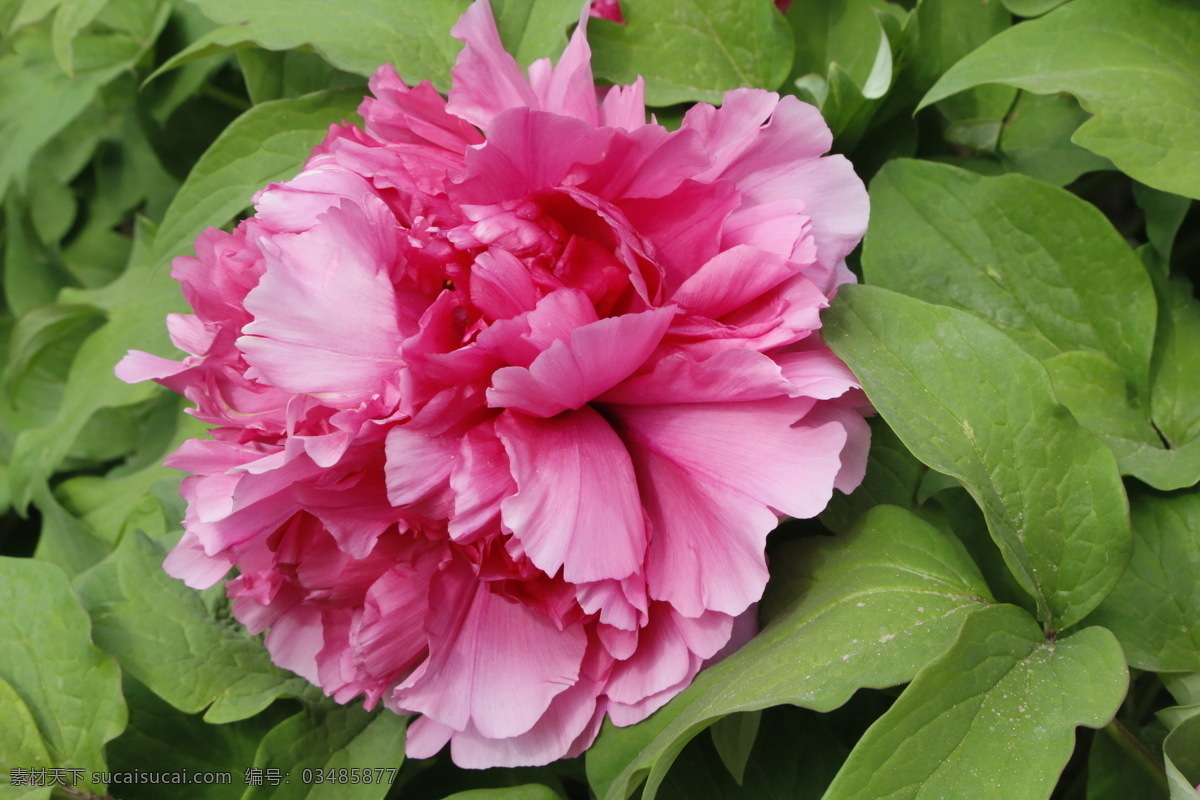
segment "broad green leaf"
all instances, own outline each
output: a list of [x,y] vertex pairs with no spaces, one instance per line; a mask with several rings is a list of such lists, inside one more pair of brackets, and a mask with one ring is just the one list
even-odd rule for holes
[[794,43],[789,27],[770,0],[681,0],[671,3],[626,3],[621,6],[626,25],[599,19],[589,22],[589,39],[593,52],[592,66],[597,77],[619,84],[631,83],[640,75],[645,78],[646,100],[649,105],[667,105],[688,101],[720,102],[726,91],[744,86],[776,90],[787,78],[792,61]]
[[897,701],[860,740],[827,793],[824,800],[927,799],[949,797],[995,800],[1048,798],[1073,749],[1075,726],[1102,727],[1114,715],[1125,695],[1129,678],[1119,644],[1104,628],[1088,628],[1061,640],[1046,640],[1030,615],[1012,606],[997,606],[969,617],[952,649],[920,672]]
[[1192,441],[1167,449],[1144,404],[1131,397],[1126,380],[1119,367],[1104,355],[1093,351],[1072,351],[1055,356],[1044,363],[1052,378],[1055,393],[1080,424],[1098,436],[1114,453],[1123,474],[1133,475],[1157,489],[1169,491],[1193,485],[1200,479],[1200,441]]
[[1195,715],[1179,724],[1168,736],[1164,744],[1164,753],[1171,800],[1195,800],[1197,792],[1195,786],[1200,783],[1200,715]]
[[1085,110],[1095,115],[1074,134],[1073,141],[1107,158],[1132,177],[1155,188],[1195,198],[1200,196],[1200,103],[1195,102],[1200,90],[1200,4],[1175,0],[1074,0],[1035,20],[1022,23],[997,36],[951,68],[921,101],[924,106],[983,83],[1003,83],[1041,94],[1066,91],[1076,96]]
[[[322,702],[280,723],[263,738],[254,761],[254,768],[277,769],[290,775],[290,782],[276,786],[268,783],[248,787],[243,799],[302,800],[381,800],[387,793],[395,776],[390,770],[401,767],[404,757],[404,737],[407,719],[386,710],[369,713],[356,705],[335,706]],[[312,780],[303,779],[304,770],[311,770],[319,776]],[[339,778],[337,770],[347,769],[345,780]],[[321,781],[331,770],[333,776]]]
[[502,788],[470,790],[449,795],[444,800],[561,800],[562,796],[551,788],[540,784],[525,784],[519,786]]
[[355,111],[362,98],[361,93],[353,90],[328,90],[297,98],[268,102],[254,107],[235,120],[218,138],[195,166],[166,213],[155,240],[156,258],[161,261],[188,250],[193,239],[207,227],[224,225],[250,204],[251,196],[271,182],[289,179],[299,172],[314,146],[320,142],[331,124],[356,119]]
[[1119,639],[1132,666],[1158,672],[1200,672],[1200,598],[1200,490],[1168,495],[1141,493],[1131,498],[1131,512],[1134,541],[1133,555],[1128,568],[1110,595],[1090,617],[1089,622],[1109,628]]
[[161,567],[165,551],[139,532],[126,537],[114,554],[81,577],[79,587],[92,616],[96,643],[115,657],[123,669],[177,709],[191,714],[206,709],[204,720],[213,724],[246,718],[259,712],[279,696],[306,694],[310,684],[273,666],[264,645],[227,618],[213,618],[196,592],[166,574]]
[[4,679],[0,678],[0,707],[4,712],[0,717],[0,800],[43,800],[50,797],[50,789],[27,786],[18,771],[17,784],[12,786],[13,770],[28,770],[52,767],[53,762],[45,747],[36,723],[28,707],[22,698]]
[[[922,0],[909,15],[903,28],[897,60],[898,75],[896,85],[880,115],[885,117],[911,116],[913,104],[955,63],[1009,26],[1012,20],[999,2],[980,2],[976,0]],[[955,101],[944,108],[953,120],[972,116],[959,104],[969,107],[970,103]]]
[[857,689],[902,684],[949,644],[966,616],[987,604],[989,595],[976,569],[956,541],[903,509],[883,505],[868,512],[853,529],[843,535],[796,541],[773,556],[774,577],[764,610],[786,608],[742,650],[701,673],[688,688],[647,720],[622,730],[607,724],[587,757],[588,780],[602,800],[625,800],[648,774],[643,799],[651,800],[672,761],[692,737],[725,715],[788,703],[826,712],[843,704]]
[[[124,733],[108,745],[107,753],[110,771],[142,771],[149,772],[182,771],[220,775],[219,782],[206,783],[195,781],[186,785],[187,800],[239,800],[245,791],[244,771],[252,763],[259,743],[280,718],[274,708],[250,719],[218,725],[207,724],[199,716],[184,714],[164,702],[137,681],[126,679],[125,694],[129,709],[129,723]],[[163,786],[155,784],[128,784],[121,787],[120,800],[162,800]]]
[[126,708],[121,694],[119,670],[111,658],[91,643],[88,618],[64,573],[56,566],[31,559],[0,558],[0,640],[6,644],[0,650],[0,678],[18,695],[33,719],[50,762],[47,766],[85,770],[78,788],[103,796],[105,785],[92,783],[92,771],[104,771],[104,744],[122,731],[126,723]]
[[741,785],[745,774],[746,765],[756,742],[760,727],[762,711],[756,710],[729,715],[715,722],[710,730],[713,745],[721,760],[735,782]]
[[1138,257],[1095,207],[1069,193],[1021,175],[988,178],[931,161],[896,160],[885,166],[871,183],[872,225],[864,246],[863,269],[867,282],[931,302],[969,311],[991,323],[1040,360],[1071,350],[1093,350],[1104,354],[1121,367],[1131,387],[1143,398],[1149,394],[1149,361],[1154,339],[1156,307],[1153,285]]
[[440,90],[448,88],[449,71],[462,44],[449,36],[450,28],[469,4],[466,0],[452,0],[434,3],[417,0],[366,0],[334,10],[317,0],[265,0],[251,4],[230,0],[191,0],[208,18],[223,26],[205,35],[160,68],[160,72],[198,58],[252,44],[274,51],[311,47],[337,68],[362,75],[371,75],[380,65],[390,62],[409,85],[431,79]]
[[1004,122],[998,141],[999,154],[1002,162],[1009,171],[1018,172],[1060,186],[1071,183],[1084,173],[1114,168],[1110,161],[1072,142],[1070,137],[1089,117],[1074,98],[1066,94],[1041,95],[1021,92]]
[[824,338],[860,379],[868,397],[915,456],[934,469],[959,479],[983,509],[993,536],[1018,582],[1037,600],[1040,617],[1049,630],[1068,628],[1096,607],[1116,583],[1128,561],[1131,545],[1126,499],[1114,456],[1058,404],[1043,366],[1010,339],[977,317],[953,308],[932,305],[873,286],[845,286],[824,316]]

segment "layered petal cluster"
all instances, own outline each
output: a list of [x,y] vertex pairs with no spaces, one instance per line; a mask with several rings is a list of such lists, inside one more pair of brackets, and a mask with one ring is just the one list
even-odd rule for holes
[[640,721],[687,685],[704,664],[753,633],[753,608],[767,581],[764,541],[781,516],[810,517],[862,479],[868,442],[864,400],[852,374],[819,340],[819,313],[839,284],[852,279],[843,261],[865,231],[868,196],[845,158],[826,156],[831,135],[816,110],[796,99],[750,89],[729,92],[720,108],[697,104],[675,132],[647,121],[641,82],[597,91],[592,79],[585,15],[557,66],[540,60],[525,73],[503,49],[487,1],[478,0],[453,29],[464,43],[447,100],[427,84],[407,87],[387,65],[376,72],[361,110],[365,127],[335,126],[296,178],[258,193],[255,214],[230,233],[208,230],[173,268],[195,313],[168,319],[173,341],[189,355],[181,363],[134,351],[117,368],[125,381],[154,379],[191,399],[212,438],[186,442],[167,463],[185,471],[186,533],[165,564],[167,571],[199,589],[238,569],[226,586],[237,618],[264,638],[275,662],[308,678],[334,698],[421,715],[409,728],[408,754],[429,757],[449,742],[457,764],[472,767],[545,763],[588,747],[606,713],[618,726]]

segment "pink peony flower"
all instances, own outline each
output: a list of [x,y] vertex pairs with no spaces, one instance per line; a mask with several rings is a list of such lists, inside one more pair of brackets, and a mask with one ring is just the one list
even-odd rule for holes
[[845,158],[826,155],[831,135],[814,107],[755,88],[730,91],[721,107],[695,105],[676,132],[646,122],[642,82],[596,91],[591,73],[585,14],[557,66],[539,60],[524,74],[502,47],[487,1],[478,0],[452,30],[464,43],[447,101],[428,84],[408,88],[389,65],[376,72],[361,110],[366,127],[334,126],[297,177],[256,194],[256,214],[229,233],[209,229],[173,268],[195,313],[168,318],[172,341],[190,355],[180,362],[132,351],[116,369],[124,381],[153,379],[191,399],[213,438],[186,442],[167,462],[185,471],[186,532],[164,567],[192,587],[208,587],[237,567],[227,587],[237,617],[264,640],[276,663],[320,685],[332,698],[421,715],[408,729],[408,755],[427,758],[450,742],[454,761],[468,767],[539,764],[579,753],[592,742],[605,713],[619,726],[640,721],[685,687],[705,663],[754,633],[753,609],[768,579],[764,542],[782,514],[809,518],[863,477],[869,434],[855,377],[820,341],[818,312],[849,274],[843,261],[866,229],[868,196]]

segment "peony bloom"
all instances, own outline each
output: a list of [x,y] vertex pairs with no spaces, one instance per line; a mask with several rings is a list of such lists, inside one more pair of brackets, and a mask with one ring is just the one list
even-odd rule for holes
[[208,587],[237,567],[227,586],[236,616],[254,633],[263,632],[274,661],[319,685],[334,698],[421,715],[409,728],[407,752],[430,757],[449,742],[455,762],[468,767],[539,764],[582,752],[607,713],[617,726],[639,722],[686,686],[705,663],[753,633],[753,609],[768,579],[764,542],[782,514],[808,518],[862,479],[869,436],[861,393],[850,371],[820,342],[818,312],[849,274],[843,261],[865,231],[868,196],[844,157],[824,157],[832,138],[815,108],[753,88],[729,92],[721,108],[697,104],[674,133],[646,121],[642,82],[596,91],[583,18],[556,67],[541,60],[524,73],[502,47],[488,3],[478,0],[452,30],[464,43],[447,101],[428,84],[406,87],[389,65],[376,72],[360,110],[366,127],[334,126],[297,177],[259,192],[254,216],[227,233],[210,228],[173,268],[195,315],[173,315],[167,322],[183,362],[131,352],[116,369],[125,381],[153,379],[191,399],[195,415],[213,425],[211,439],[187,441],[167,462],[185,471],[186,532],[164,567],[193,587]]

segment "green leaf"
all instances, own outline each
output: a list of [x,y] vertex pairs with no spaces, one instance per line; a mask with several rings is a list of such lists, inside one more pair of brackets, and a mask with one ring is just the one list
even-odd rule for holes
[[1134,495],[1130,503],[1134,541],[1133,555],[1128,568],[1112,592],[1088,620],[1108,628],[1119,638],[1131,666],[1158,672],[1200,672],[1200,628],[1196,624],[1200,614],[1200,490],[1170,495],[1145,493]]
[[1071,135],[1090,117],[1072,96],[1065,94],[1041,95],[1021,91],[1006,119],[998,141],[999,156],[1006,168],[1059,186],[1069,184],[1087,172],[1114,168],[1110,161],[1071,142]]
[[1079,621],[1107,595],[1124,570],[1131,548],[1126,499],[1113,455],[1057,403],[1047,374],[1039,363],[1003,334],[969,313],[926,303],[873,286],[845,286],[824,316],[824,338],[860,379],[869,399],[915,456],[934,469],[959,479],[983,509],[993,536],[1018,582],[1038,601],[1039,616],[1049,629],[1063,629]]
[[29,373],[34,363],[46,350],[85,336],[97,328],[103,319],[98,309],[87,305],[51,304],[32,308],[18,319],[12,330],[9,348],[9,359],[3,370],[3,377],[6,389],[11,395],[15,395],[21,383]]
[[794,0],[785,15],[793,32],[795,44],[795,57],[790,79],[794,80],[808,74],[826,75],[830,65],[836,63],[860,87],[866,85],[876,63],[881,24],[876,13],[903,14],[902,10],[884,0],[853,0],[836,4],[814,0]]
[[14,505],[23,510],[68,455],[81,432],[100,409],[137,404],[158,394],[163,390],[152,384],[127,385],[113,377],[112,368],[131,347],[164,354],[172,351],[163,320],[168,312],[181,311],[184,304],[177,284],[165,269],[155,269],[146,244],[152,237],[152,229],[143,223],[139,227],[130,267],[114,282],[99,289],[79,291],[63,290],[61,302],[92,305],[106,313],[109,321],[86,339],[72,361],[62,401],[49,422],[39,427],[22,431],[15,444],[12,462],[21,465],[11,476],[11,489]]
[[710,730],[713,745],[725,767],[738,785],[742,785],[747,763],[758,736],[762,714],[761,709],[729,715],[715,722]]
[[952,649],[920,672],[897,701],[860,740],[827,793],[824,800],[849,800],[957,797],[996,800],[1048,798],[1073,749],[1075,726],[1101,727],[1112,718],[1125,695],[1129,677],[1118,642],[1103,628],[1089,628],[1064,639],[1047,641],[1029,614],[1011,606],[997,606],[969,617]]
[[357,119],[355,110],[362,99],[361,92],[351,89],[320,91],[300,98],[272,101],[258,105],[238,117],[217,139],[197,163],[164,216],[155,241],[156,260],[162,261],[186,251],[196,236],[209,226],[221,227],[250,204],[251,196],[269,183],[294,177],[331,125],[340,121]]
[[1200,715],[1195,715],[1182,722],[1168,735],[1164,745],[1164,753],[1171,800],[1195,800],[1197,793],[1195,787],[1200,781]]
[[789,27],[770,0],[681,0],[671,3],[627,3],[621,6],[626,25],[599,19],[589,22],[589,39],[593,52],[592,66],[597,77],[619,84],[631,83],[640,75],[645,78],[646,100],[649,105],[667,105],[688,101],[720,102],[726,91],[744,86],[776,90],[788,76],[795,44]]
[[924,106],[983,83],[1003,83],[1041,94],[1066,91],[1076,96],[1085,110],[1094,115],[1074,136],[1073,141],[1107,158],[1132,177],[1155,188],[1195,198],[1200,196],[1200,106],[1195,99],[1200,89],[1200,61],[1195,56],[1200,37],[1200,5],[1174,0],[1145,0],[1136,4],[1121,0],[1075,0],[1038,19],[1023,23],[995,37],[951,68],[920,102]]
[[31,28],[11,39],[11,51],[0,57],[0,140],[5,144],[0,150],[0,195],[4,194],[11,183],[20,179],[37,151],[82,112],[95,97],[99,89],[135,62],[148,42],[140,42],[126,33],[114,32],[81,35],[75,41],[75,73],[73,78],[64,74],[55,60],[49,32],[39,28]]
[[500,788],[471,790],[460,792],[447,796],[444,800],[561,800],[562,796],[548,786],[537,784],[525,784],[520,786]]
[[6,644],[0,650],[0,678],[18,695],[31,716],[49,758],[49,766],[86,770],[78,787],[103,796],[105,785],[92,782],[92,771],[104,771],[103,745],[122,731],[126,723],[126,708],[121,695],[119,670],[111,658],[91,643],[88,618],[63,572],[57,566],[30,559],[0,558],[0,640]]
[[1192,288],[1184,279],[1158,281],[1160,315],[1152,369],[1152,416],[1158,429],[1170,447],[1180,448],[1200,438],[1200,304],[1193,295]]
[[492,5],[505,49],[513,55],[521,65],[526,67],[535,60],[545,57],[557,58],[568,43],[565,34],[567,28],[579,19],[582,4],[574,0],[499,0]]
[[[107,752],[110,771],[143,771],[148,772],[179,771],[229,775],[228,781],[208,783],[192,782],[187,785],[186,795],[189,800],[239,800],[245,791],[244,770],[252,764],[259,742],[280,719],[273,709],[247,720],[217,725],[207,724],[199,716],[184,714],[168,705],[137,681],[126,679],[125,694],[129,709],[129,723],[124,733],[108,745]],[[130,784],[121,787],[121,800],[161,800],[164,788],[158,784]]]
[[898,159],[885,166],[871,183],[872,225],[864,244],[863,269],[867,282],[931,302],[969,311],[993,324],[1039,360],[1072,350],[1093,350],[1107,355],[1123,372],[1139,397],[1149,395],[1149,362],[1154,340],[1156,305],[1153,286],[1137,256],[1096,207],[1066,192],[1020,174],[987,178],[943,164]]
[[[338,800],[379,800],[387,794],[396,773],[388,770],[400,768],[404,758],[404,737],[407,719],[385,710],[372,714],[357,706],[334,706],[329,703],[312,707],[280,723],[264,737],[254,760],[254,767],[262,770],[277,769],[288,775],[289,782],[248,786],[243,800],[266,798],[276,800],[318,800],[323,797]],[[319,772],[318,777],[311,780],[305,777],[305,770]],[[337,770],[347,770],[345,779],[339,778]],[[328,775],[332,770],[334,774],[323,781],[319,777]]]
[[195,41],[161,67],[159,72],[206,56],[253,44],[269,50],[286,50],[311,46],[335,67],[369,77],[380,65],[390,62],[409,85],[430,79],[441,91],[448,88],[449,71],[462,44],[449,36],[449,29],[469,4],[466,0],[451,0],[433,3],[420,0],[363,0],[351,6],[331,6],[319,0],[267,0],[251,4],[230,0],[191,0],[206,16],[222,26]]
[[954,637],[964,617],[987,604],[987,588],[957,541],[902,509],[882,505],[867,513],[849,533],[832,538],[818,537],[792,543],[772,556],[773,579],[763,610],[784,608],[756,638],[735,654],[701,673],[688,688],[647,720],[621,730],[607,724],[587,757],[588,778],[597,796],[607,800],[625,800],[648,773],[643,799],[650,800],[676,755],[692,737],[725,715],[788,703],[824,712],[840,706],[859,688],[892,686],[910,679],[922,665],[942,652]]
[[52,46],[57,63],[67,75],[72,76],[74,72],[74,41],[78,34],[102,12],[111,0],[63,0],[56,10],[51,29]]
[[4,679],[0,678],[0,709],[4,709],[4,714],[0,716],[0,767],[5,768],[0,771],[0,800],[36,799],[41,800],[50,796],[50,789],[22,786],[19,778],[16,786],[11,785],[13,770],[28,770],[52,767],[53,763],[29,708],[19,694]]
[[127,536],[113,555],[80,577],[79,588],[93,618],[95,642],[117,659],[123,669],[181,712],[194,713],[206,709],[204,720],[213,724],[251,717],[282,695],[304,695],[310,691],[308,682],[273,666],[263,645],[229,618],[213,618],[196,592],[166,574],[161,567],[166,552],[144,535],[137,533]]
[[1087,800],[1123,800],[1146,795],[1148,775],[1143,766],[1132,758],[1127,750],[1115,741],[1106,728],[1104,732],[1094,736],[1088,757],[1087,782]]

